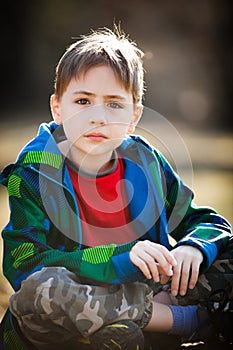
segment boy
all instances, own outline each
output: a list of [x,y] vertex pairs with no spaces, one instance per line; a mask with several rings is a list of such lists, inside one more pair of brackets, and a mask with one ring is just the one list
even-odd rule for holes
[[[221,293],[227,298],[232,289],[232,280],[223,278],[223,273],[216,274],[216,268],[211,267],[220,280],[221,292],[215,280],[205,288],[201,281],[202,273],[208,270],[217,256],[228,248],[231,235],[230,226],[227,221],[210,208],[194,206],[192,190],[185,186],[161,154],[138,136],[132,135],[142,113],[142,99],[144,87],[142,52],[122,32],[103,29],[83,37],[69,47],[62,57],[56,68],[55,91],[51,98],[51,110],[54,121],[41,126],[38,135],[21,152],[16,163],[7,167],[1,175],[1,181],[8,189],[11,206],[11,220],[3,231],[4,247],[4,273],[16,291],[10,300],[10,308],[3,321],[5,349],[51,349],[59,348],[80,349],[84,347],[91,349],[143,349],[143,334],[165,333],[189,340],[207,340],[215,334],[207,307],[197,305],[202,297],[206,302],[213,291],[220,303]],[[169,242],[169,233],[178,243],[172,248]],[[221,322],[226,322],[227,313],[221,313]],[[204,326],[206,330],[202,335],[199,330]],[[230,270],[231,265],[226,263],[226,269]],[[192,297],[192,305],[187,305]],[[194,294],[201,291],[204,295]],[[224,337],[229,341],[227,332]]]

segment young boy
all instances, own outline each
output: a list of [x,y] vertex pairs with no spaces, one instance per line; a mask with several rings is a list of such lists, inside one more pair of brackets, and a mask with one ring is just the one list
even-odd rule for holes
[[[20,153],[16,163],[5,168],[1,175],[1,183],[8,188],[11,212],[10,223],[3,229],[4,249],[4,272],[16,292],[10,299],[10,306],[2,324],[5,349],[71,349],[140,349],[144,348],[144,335],[162,333],[177,336],[185,340],[209,340],[219,329],[215,330],[207,307],[197,305],[211,298],[225,307],[232,289],[232,264],[225,259],[224,267],[212,264],[222,253],[229,259],[231,233],[229,223],[212,209],[194,205],[192,191],[185,186],[160,152],[139,137],[132,135],[141,116],[144,85],[142,60],[143,54],[134,43],[118,30],[102,29],[84,36],[67,49],[57,66],[54,94],[51,98],[51,110],[54,121],[48,124],[42,124],[37,135]],[[222,324],[227,323],[230,313],[226,310],[220,314]],[[178,242],[173,248],[169,242],[169,234]],[[228,332],[222,335],[229,343]]]

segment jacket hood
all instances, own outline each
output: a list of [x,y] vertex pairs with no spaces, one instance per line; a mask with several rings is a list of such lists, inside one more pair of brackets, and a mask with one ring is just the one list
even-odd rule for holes
[[[27,143],[20,152],[15,163],[10,164],[4,168],[0,175],[0,184],[7,186],[8,179],[12,172],[20,165],[25,164],[25,165],[29,163],[34,164],[46,161],[46,158],[50,158],[49,153],[53,158],[57,157],[57,164],[60,157],[60,163],[62,158],[61,153],[53,136],[52,136],[56,129],[58,129],[58,125],[54,122],[48,123],[42,123],[39,128],[36,137]],[[51,165],[55,164],[55,162],[50,160]],[[45,151],[49,148],[49,152]]]
[[28,142],[18,155],[17,161],[21,159],[26,153],[31,152],[40,151],[44,151],[47,147],[48,141],[50,147],[53,146],[50,150],[51,153],[60,154],[60,152],[55,141],[54,137],[51,137],[55,131],[59,129],[59,124],[58,126],[55,122],[51,122],[49,123],[42,123],[39,128],[38,132],[35,138]]

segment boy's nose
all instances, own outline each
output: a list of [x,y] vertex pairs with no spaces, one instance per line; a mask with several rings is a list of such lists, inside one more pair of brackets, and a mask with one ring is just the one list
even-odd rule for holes
[[102,106],[97,106],[92,110],[92,114],[89,119],[89,124],[93,125],[97,124],[98,125],[105,125],[107,123],[106,118],[106,112],[104,107]]
[[106,120],[102,119],[91,118],[89,121],[90,124],[93,125],[97,124],[98,125],[105,125],[106,124]]

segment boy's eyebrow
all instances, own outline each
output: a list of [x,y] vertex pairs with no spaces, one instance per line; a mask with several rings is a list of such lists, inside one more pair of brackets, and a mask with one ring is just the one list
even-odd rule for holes
[[[80,90],[81,91],[77,91],[73,92],[73,95],[77,95],[81,94],[89,96],[96,97],[96,94],[93,93],[88,91]],[[103,97],[109,98],[112,98],[122,100],[126,100],[126,98],[124,96],[115,94],[110,94]]]
[[73,95],[84,94],[90,96],[97,96],[95,94],[87,91],[81,90],[79,91],[75,91],[74,90]]

